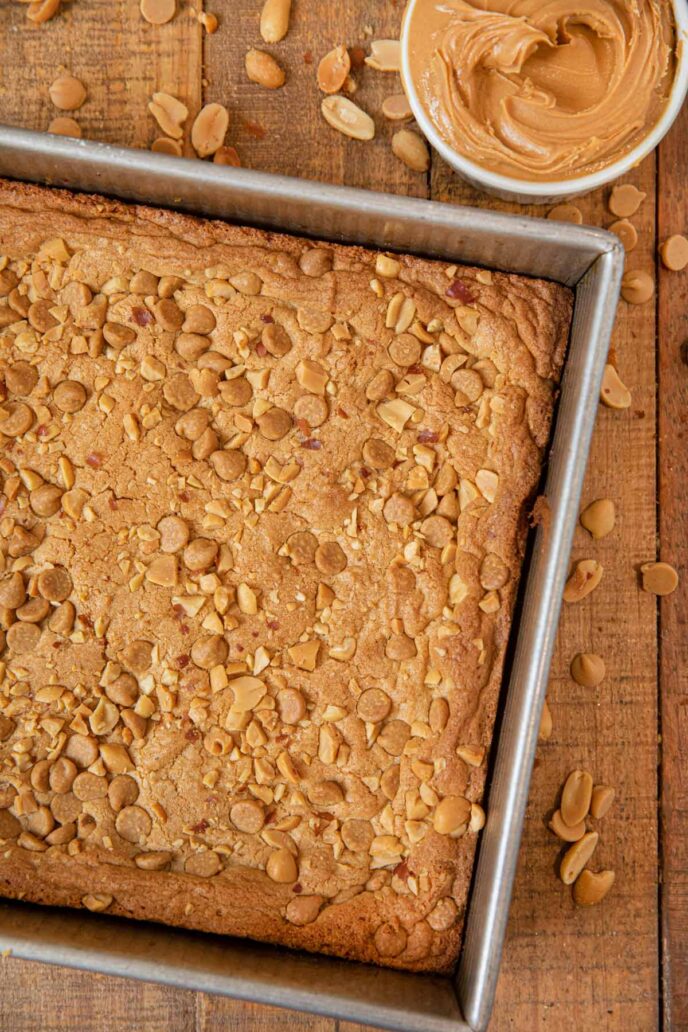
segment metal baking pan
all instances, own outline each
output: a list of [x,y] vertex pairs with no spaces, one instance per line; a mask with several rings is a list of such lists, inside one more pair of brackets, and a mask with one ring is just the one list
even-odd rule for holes
[[20,957],[226,995],[409,1032],[474,1032],[487,1027],[494,997],[532,767],[570,549],[623,266],[623,250],[614,235],[595,229],[320,184],[0,126],[0,175],[112,195],[312,236],[354,242],[557,280],[575,289],[574,317],[544,488],[549,504],[549,524],[534,534],[511,644],[511,660],[502,695],[501,723],[488,791],[486,827],[482,833],[459,966],[453,977],[409,974],[227,938],[10,901],[0,902],[0,947]]

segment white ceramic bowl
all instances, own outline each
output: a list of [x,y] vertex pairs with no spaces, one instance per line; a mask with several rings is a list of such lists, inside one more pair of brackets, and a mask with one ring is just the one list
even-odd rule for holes
[[401,29],[401,72],[404,88],[417,123],[428,141],[448,164],[463,178],[477,188],[500,198],[521,203],[553,203],[590,192],[626,174],[653,150],[668,131],[678,114],[688,92],[688,6],[685,0],[671,0],[675,19],[678,44],[675,75],[670,97],[661,117],[645,138],[619,160],[597,172],[573,179],[538,181],[524,180],[494,172],[470,160],[449,146],[424,109],[410,74],[409,49],[409,36],[410,16],[418,0],[408,0]]

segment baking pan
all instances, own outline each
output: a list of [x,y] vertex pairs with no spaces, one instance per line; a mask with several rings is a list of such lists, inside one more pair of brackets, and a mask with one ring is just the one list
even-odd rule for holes
[[575,289],[574,317],[544,488],[549,505],[548,525],[534,532],[511,644],[511,660],[501,696],[501,723],[492,765],[486,808],[489,819],[481,836],[461,958],[454,977],[409,974],[220,937],[70,911],[6,901],[0,902],[0,949],[10,949],[16,956],[226,995],[409,1032],[477,1032],[487,1027],[494,997],[540,719],[581,490],[623,266],[623,251],[616,237],[601,230],[320,184],[0,126],[0,175],[112,195],[307,235],[372,245],[556,280]]

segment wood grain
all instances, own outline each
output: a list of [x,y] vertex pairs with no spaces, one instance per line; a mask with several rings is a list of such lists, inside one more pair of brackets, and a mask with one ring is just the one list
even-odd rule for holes
[[[658,362],[659,419],[659,557],[673,564],[682,575],[678,591],[661,601],[659,666],[662,689],[661,725],[662,745],[661,779],[663,911],[662,921],[665,1028],[688,1029],[688,764],[686,760],[688,749],[688,510],[687,502],[688,462],[688,270],[679,273],[667,271],[659,264],[659,317]],[[675,233],[688,233],[688,199],[679,172],[688,166],[688,108],[683,113],[660,149],[658,227],[659,241]]]
[[[668,1029],[688,1028],[688,790],[685,759],[688,746],[686,586],[661,605],[659,665],[661,679],[663,878],[661,913],[658,871],[658,756],[657,605],[638,589],[637,566],[656,554],[658,483],[661,555],[685,569],[688,546],[686,425],[688,370],[678,348],[687,335],[688,274],[659,273],[657,303],[634,308],[622,302],[614,336],[615,362],[634,395],[628,412],[600,411],[584,498],[609,497],[617,503],[618,523],[612,536],[595,544],[581,528],[575,537],[575,557],[598,557],[606,569],[602,584],[589,599],[563,612],[549,695],[554,721],[553,738],[541,747],[533,782],[493,1028],[499,1032],[567,1032],[592,1027],[617,1032],[649,1032],[660,1024],[660,970],[662,974],[664,1026]],[[207,0],[205,8],[218,14],[221,26],[215,36],[202,36],[195,17],[198,7],[184,0],[173,23],[155,30],[141,21],[136,0],[73,0],[58,19],[39,30],[27,25],[22,4],[0,3],[0,97],[4,121],[44,129],[53,115],[46,89],[62,63],[86,81],[90,98],[78,116],[87,137],[146,147],[158,133],[145,107],[153,89],[163,88],[185,99],[193,114],[204,101],[219,100],[232,112],[228,142],[236,146],[246,167],[505,210],[524,209],[486,198],[459,181],[438,158],[427,176],[408,171],[390,152],[391,127],[379,113],[383,96],[399,90],[398,78],[365,68],[354,72],[358,87],[354,99],[376,119],[376,139],[365,144],[343,138],[323,122],[314,76],[318,59],[336,43],[365,47],[371,38],[397,35],[402,4],[316,3],[294,0],[291,32],[283,43],[265,47],[258,34],[259,0]],[[126,1032],[286,1029],[290,1032],[356,1032],[357,1026],[222,999],[8,960],[3,960],[4,991],[0,996],[0,1029],[12,1032],[114,1028]],[[614,867],[618,883],[603,907],[580,912],[554,874],[559,851],[545,824],[564,776],[580,764],[617,788],[617,802],[600,826],[601,842],[592,867]],[[688,112],[658,153],[644,162],[629,179],[648,194],[635,221],[641,242],[628,259],[628,267],[654,269],[657,225],[662,236],[688,227],[688,206],[682,173],[688,158]],[[243,63],[249,45],[272,51],[288,72],[286,88],[273,94],[247,81]],[[580,650],[598,651],[607,662],[607,678],[596,691],[575,686],[567,672],[572,656]],[[611,221],[604,192],[577,201],[587,221],[606,227]],[[659,434],[657,438],[655,335],[659,333]]]

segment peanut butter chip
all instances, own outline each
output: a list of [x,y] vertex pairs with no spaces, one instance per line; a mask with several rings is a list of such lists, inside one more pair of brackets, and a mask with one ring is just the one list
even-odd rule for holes
[[185,860],[184,869],[186,873],[200,877],[212,877],[220,871],[222,865],[219,857],[214,851],[206,850],[191,855]]
[[368,853],[369,849],[374,837],[374,831],[369,821],[358,819],[345,820],[341,827],[341,832],[342,840],[347,849],[353,852],[357,852]]
[[5,839],[15,838],[21,833],[22,827],[19,821],[8,810],[4,809],[0,812],[0,838]]
[[143,17],[149,24],[158,25],[166,24],[174,18],[176,11],[176,0],[141,0],[140,6],[140,10]]
[[385,98],[382,104],[382,112],[385,118],[391,121],[406,121],[411,119],[413,114],[407,98],[404,93],[391,95]]
[[431,912],[427,915],[427,920],[433,930],[438,932],[445,931],[452,927],[456,921],[458,914],[458,908],[455,902],[451,897],[447,896],[439,900]]
[[278,883],[292,883],[296,881],[298,877],[298,867],[295,859],[291,852],[285,848],[281,848],[276,850],[270,854],[266,866],[266,871],[270,879]]
[[386,922],[378,926],[374,934],[374,940],[375,946],[380,956],[387,957],[394,957],[400,955],[406,948],[408,939],[406,931],[398,923]]
[[592,872],[588,870],[583,870],[575,882],[573,890],[573,897],[576,904],[584,907],[596,905],[604,899],[613,886],[615,879],[615,871],[607,870]]
[[213,468],[220,479],[224,481],[229,482],[236,480],[245,472],[247,465],[247,461],[246,457],[242,452],[235,450],[220,450],[213,452],[210,456],[210,462]]
[[314,895],[310,896],[294,896],[287,905],[285,912],[286,919],[292,924],[296,926],[304,926],[313,923],[317,917],[324,901],[323,896]]
[[178,410],[186,412],[199,402],[199,396],[196,392],[188,376],[182,372],[165,381],[163,388],[163,395],[170,406]]
[[138,798],[139,792],[138,786],[134,779],[124,774],[113,777],[108,787],[108,798],[110,805],[115,813],[119,813],[124,807],[132,807]]
[[65,756],[60,756],[49,770],[49,782],[51,790],[59,794],[65,794],[70,792],[74,781],[77,775],[77,766],[72,760]]
[[394,719],[384,725],[377,739],[377,743],[387,752],[393,756],[400,756],[403,752],[405,746],[411,735],[411,730],[409,725],[403,720]]
[[160,545],[161,551],[170,554],[175,553],[186,547],[190,534],[188,526],[182,518],[177,516],[168,516],[162,518],[157,525],[157,529],[160,534]]
[[259,833],[262,829],[264,825],[265,819],[263,808],[259,802],[255,800],[245,800],[235,803],[230,810],[230,819],[233,825],[241,832],[254,835]]
[[444,517],[437,515],[433,515],[424,520],[421,526],[421,531],[426,541],[431,547],[438,548],[443,548],[453,539],[455,531],[451,523]]
[[394,493],[386,502],[383,509],[383,513],[385,520],[389,523],[394,523],[402,527],[407,526],[415,520],[416,516],[415,508],[411,499],[399,493]]
[[225,662],[228,655],[228,644],[222,636],[210,634],[202,636],[195,641],[191,649],[191,659],[200,669],[209,670],[216,666]]
[[9,392],[20,396],[27,396],[32,392],[38,381],[38,373],[35,367],[26,361],[19,361],[9,366],[5,373],[5,383]]
[[41,634],[40,628],[33,624],[19,622],[12,625],[6,632],[6,639],[7,647],[14,653],[19,655],[33,652],[38,646],[40,640]]
[[89,735],[75,734],[68,738],[64,751],[64,755],[73,760],[78,767],[85,768],[94,763],[98,757],[98,746],[96,740]]
[[62,412],[71,413],[79,411],[84,405],[86,401],[86,391],[82,384],[72,380],[65,380],[58,384],[55,389],[53,395],[54,401],[56,405]]
[[23,604],[26,598],[26,591],[23,577],[20,572],[17,571],[4,577],[0,582],[0,606],[10,609],[16,609]]
[[194,148],[199,157],[203,158],[213,154],[222,146],[229,124],[229,113],[223,105],[216,103],[210,103],[203,107],[194,121],[191,134],[191,141]]
[[632,216],[638,209],[645,198],[646,194],[630,184],[621,184],[613,187],[609,200],[609,209],[611,213],[619,218],[626,218]]
[[333,576],[342,572],[347,567],[347,557],[340,545],[334,541],[322,543],[318,546],[314,554],[314,558],[315,564],[319,571],[326,576]]
[[642,585],[644,591],[660,596],[669,595],[677,588],[679,581],[678,573],[670,564],[663,562],[654,562],[641,565]]
[[306,706],[304,698],[300,691],[294,688],[285,688],[278,693],[277,700],[278,710],[282,721],[287,724],[292,725],[298,724],[304,717],[306,713]]
[[318,543],[314,535],[307,531],[300,531],[290,535],[285,544],[285,549],[290,558],[295,565],[300,565],[309,564],[313,562]]
[[362,457],[365,464],[375,470],[383,470],[389,468],[394,464],[395,458],[395,450],[385,442],[378,438],[371,438],[363,444]]
[[592,653],[579,653],[572,660],[570,669],[573,680],[581,686],[592,688],[596,687],[601,683],[605,676],[606,670],[603,659],[597,655]]
[[327,94],[336,94],[341,90],[349,74],[351,65],[348,50],[343,45],[339,45],[325,55],[319,63],[317,71],[317,83],[320,90]]
[[[258,417],[257,422],[260,432],[267,440],[280,440],[291,430],[292,424],[292,419],[288,412],[278,407],[273,407]],[[3,429],[0,423],[0,431]]]
[[632,400],[631,393],[621,379],[615,367],[608,362],[604,371],[600,396],[602,403],[611,408],[618,409],[624,409],[629,408]]
[[666,268],[672,271],[678,271],[682,270],[688,266],[688,239],[682,235],[678,234],[671,236],[661,244],[659,250],[662,261]]
[[621,285],[621,292],[622,296],[628,303],[635,304],[643,304],[650,300],[654,294],[655,289],[654,282],[650,274],[641,270],[631,270],[624,273]]
[[29,499],[31,508],[36,515],[46,517],[54,515],[60,510],[61,504],[62,493],[61,489],[54,485],[48,484],[44,484],[30,492]]
[[391,710],[392,703],[389,697],[382,689],[376,688],[369,688],[360,694],[357,704],[357,712],[359,717],[366,722],[377,723],[383,720],[387,717]]
[[87,92],[83,83],[73,75],[65,74],[55,79],[49,88],[49,94],[52,104],[61,110],[70,111],[80,108],[86,100]]
[[214,563],[219,551],[219,547],[216,541],[203,538],[197,538],[188,545],[184,551],[183,556],[183,562],[187,569],[194,573],[198,573],[208,569]]
[[621,242],[626,252],[629,253],[637,246],[638,240],[638,234],[633,224],[626,219],[621,219],[614,222],[610,225],[609,230],[617,235]]
[[106,797],[108,790],[108,780],[103,776],[99,776],[87,771],[83,771],[76,776],[73,783],[72,790],[77,799],[81,801],[89,801]]
[[141,845],[150,833],[152,826],[152,821],[150,815],[140,807],[132,805],[122,808],[117,815],[115,824],[118,834],[126,841]]
[[582,512],[580,516],[580,523],[591,535],[596,540],[603,538],[613,531],[615,523],[615,505],[610,499],[597,499],[588,505]]
[[433,816],[433,827],[438,834],[459,837],[464,834],[467,829],[471,814],[471,803],[462,796],[447,796],[438,803]]
[[396,634],[389,637],[386,642],[385,647],[385,655],[390,659],[397,661],[402,661],[414,658],[417,654],[417,650],[413,639],[404,634]]
[[0,417],[0,433],[10,437],[19,437],[26,433],[32,426],[35,418],[33,410],[26,404],[20,402],[16,402],[4,406],[3,414]]
[[51,602],[63,602],[71,594],[73,585],[70,573],[63,567],[56,567],[39,573],[36,584],[41,596]]
[[121,654],[121,660],[124,665],[135,674],[140,676],[146,673],[150,667],[152,660],[152,651],[153,647],[151,643],[143,639],[136,639],[127,646]]
[[582,212],[575,204],[558,204],[547,213],[547,218],[552,220],[568,222],[580,225],[583,221]]

